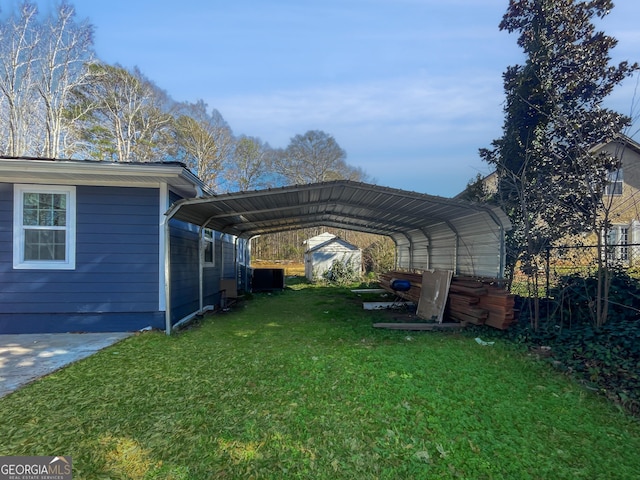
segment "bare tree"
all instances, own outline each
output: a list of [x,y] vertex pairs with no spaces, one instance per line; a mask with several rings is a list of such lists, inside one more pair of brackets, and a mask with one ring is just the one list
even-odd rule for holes
[[44,104],[44,134],[43,155],[52,159],[61,155],[61,140],[65,130],[65,116],[67,104],[72,90],[86,82],[88,72],[84,65],[93,60],[93,27],[86,21],[79,23],[74,22],[75,8],[64,1],[58,7],[56,16],[49,16],[41,26],[40,58],[38,71],[35,77],[35,87]]
[[20,6],[18,15],[10,15],[4,22],[0,23],[0,92],[3,102],[3,153],[12,156],[19,156],[28,153],[28,134],[31,121],[38,117],[29,114],[33,104],[33,77],[32,72],[38,41],[38,30],[34,27],[38,11],[36,5],[25,1]]
[[264,143],[259,138],[244,136],[237,138],[233,155],[224,170],[224,174],[227,190],[234,191],[246,191],[251,189],[266,188],[274,184],[270,181],[271,149],[268,144]]
[[168,111],[170,101],[166,94],[145,77],[137,68],[131,72],[118,65],[113,66],[102,63],[94,63],[89,66],[87,81],[73,89],[74,94],[71,109],[78,118],[74,133],[78,138],[82,153],[92,158],[124,162],[131,161],[146,162],[154,160],[164,160],[168,155],[169,139],[173,117]]
[[361,170],[349,166],[346,162],[346,153],[338,144],[332,136],[322,131],[313,130],[301,135],[299,134],[292,138],[287,148],[279,151],[274,157],[274,171],[282,176],[286,184],[301,184],[342,179],[363,180],[364,174]]
[[218,111],[214,109],[210,115],[207,111],[207,104],[200,100],[195,103],[183,103],[178,106],[174,128],[175,140],[179,150],[178,157],[184,158],[186,164],[212,189],[217,189],[220,175],[225,161],[229,156],[233,146],[233,138],[231,130]]

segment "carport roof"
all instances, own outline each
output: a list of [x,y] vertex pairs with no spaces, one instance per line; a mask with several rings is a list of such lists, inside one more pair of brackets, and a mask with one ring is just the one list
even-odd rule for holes
[[208,197],[181,200],[173,204],[167,212],[168,217],[244,238],[307,227],[318,226],[334,227],[394,237],[398,235],[409,236],[409,232],[419,230],[425,232],[432,228],[445,226],[453,231],[457,230],[456,225],[468,219],[482,217],[484,224],[503,231],[512,228],[509,219],[501,210],[481,204],[345,180],[334,181],[261,190],[215,195]]

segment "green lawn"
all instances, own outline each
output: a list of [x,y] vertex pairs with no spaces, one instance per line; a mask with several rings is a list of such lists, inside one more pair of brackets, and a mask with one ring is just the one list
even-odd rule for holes
[[637,479],[640,472],[640,423],[602,399],[506,343],[480,347],[471,337],[455,333],[383,331],[370,327],[384,312],[365,312],[347,289],[298,285],[279,293],[257,295],[228,313],[211,316],[200,325],[168,338],[163,333],[147,333],[131,338],[37,382],[0,400],[0,455],[72,455],[75,479],[121,478],[126,479],[420,479],[443,478],[484,479]]

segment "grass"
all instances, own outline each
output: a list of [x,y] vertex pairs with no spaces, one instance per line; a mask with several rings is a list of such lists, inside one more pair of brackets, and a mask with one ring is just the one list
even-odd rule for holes
[[346,289],[293,285],[281,293],[256,295],[232,312],[210,316],[199,325],[171,337],[155,332],[135,336],[26,387],[0,400],[0,455],[72,455],[75,479],[282,479],[408,479],[447,478],[486,479],[635,479],[640,471],[640,423],[632,417],[501,340],[491,347],[479,346],[471,337],[458,333],[384,331],[370,327],[387,313],[363,311],[356,297]]

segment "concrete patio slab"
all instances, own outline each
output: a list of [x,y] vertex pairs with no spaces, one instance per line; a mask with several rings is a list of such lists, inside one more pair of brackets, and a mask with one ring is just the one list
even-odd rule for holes
[[36,379],[51,373],[69,364],[87,357],[132,335],[131,331],[111,333],[49,334],[30,334],[0,335],[0,398],[31,382]]

